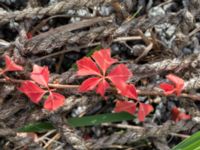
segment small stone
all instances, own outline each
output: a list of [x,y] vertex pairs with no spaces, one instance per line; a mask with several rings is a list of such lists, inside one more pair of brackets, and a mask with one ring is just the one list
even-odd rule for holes
[[176,27],[172,25],[170,26],[169,27],[166,32],[166,34],[168,37],[172,37],[174,34],[176,30]]
[[111,45],[111,49],[113,53],[114,54],[118,54],[120,51],[119,45],[115,43]]
[[153,17],[160,16],[164,16],[165,15],[165,11],[160,7],[153,7],[152,10],[151,8],[148,14],[148,15],[150,18]]
[[108,6],[103,6],[99,8],[99,11],[100,15],[105,16],[109,16],[112,12],[113,11],[112,7]]
[[198,123],[200,122],[200,117],[192,117],[192,120]]
[[190,48],[184,47],[182,50],[183,53],[187,55],[191,54],[192,52],[192,50]]
[[40,29],[44,32],[48,31],[49,30],[49,26],[47,25],[44,26]]
[[71,23],[79,22],[80,21],[80,17],[72,17],[70,20]]
[[89,15],[89,11],[85,9],[79,9],[77,12],[78,16],[88,16]]
[[74,15],[75,14],[75,10],[68,10],[66,14],[69,15]]

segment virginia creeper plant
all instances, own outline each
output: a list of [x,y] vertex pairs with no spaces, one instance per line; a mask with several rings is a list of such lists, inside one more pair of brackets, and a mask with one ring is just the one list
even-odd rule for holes
[[[144,103],[139,100],[136,88],[134,84],[127,82],[133,75],[131,71],[124,64],[120,64],[118,60],[111,57],[110,49],[101,49],[101,50],[94,52],[91,57],[84,57],[76,62],[78,67],[77,76],[87,76],[88,78],[84,80],[77,90],[80,92],[85,92],[95,90],[98,95],[102,96],[106,101],[106,91],[111,88],[116,90],[116,92],[122,97],[116,100],[114,111],[117,112],[127,112],[133,115],[137,112],[138,120],[142,122],[148,114],[153,111],[153,106],[147,103]],[[44,100],[44,108],[50,111],[55,110],[64,105],[65,97],[58,93],[54,91],[57,89],[51,89],[48,84],[49,80],[50,73],[48,67],[42,67],[37,65],[33,65],[33,69],[30,75],[30,79],[22,82],[18,90],[25,94],[32,102],[37,104],[43,100]],[[161,83],[160,86],[166,96],[168,95],[175,94],[179,96],[184,88],[184,80],[172,74],[170,74],[165,77],[172,83]],[[11,59],[8,55],[5,55],[5,68],[0,70],[0,75],[4,76],[7,81],[10,78],[5,73],[12,71],[22,71],[23,67],[16,64]],[[191,117],[186,114],[176,107],[173,107],[171,111],[173,120],[178,121],[184,119],[188,119]],[[47,97],[46,99],[43,97]]]

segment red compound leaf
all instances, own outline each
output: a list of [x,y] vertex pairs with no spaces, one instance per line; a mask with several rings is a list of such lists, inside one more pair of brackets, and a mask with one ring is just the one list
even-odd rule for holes
[[97,77],[94,77],[87,79],[80,85],[79,90],[80,92],[84,92],[95,89],[95,88],[97,85],[101,80],[102,79]]
[[62,95],[58,93],[54,92],[50,92],[50,94],[47,99],[46,99],[44,104],[44,108],[50,111],[51,111],[55,110],[64,105],[64,103],[65,97]]
[[126,82],[131,76],[132,78],[132,74],[130,70],[123,64],[120,64],[118,65],[111,70],[107,77],[108,79],[112,81],[112,82],[116,87],[117,89],[118,87],[121,88],[121,82]]
[[23,67],[16,64],[15,63],[15,62],[11,60],[11,58],[7,55],[5,55],[5,61],[6,65],[4,70],[3,71],[3,72],[12,71],[22,71],[23,69]]
[[31,72],[31,76],[30,76],[32,80],[33,80],[39,84],[44,86],[47,87],[48,87],[49,76],[49,72],[48,67],[43,67],[36,65],[33,66],[33,71]]
[[27,38],[28,39],[32,39],[33,36],[31,32],[29,32],[26,34]]
[[137,100],[138,100],[138,97],[136,89],[134,85],[132,84],[126,84],[126,86],[123,90],[119,91],[122,96],[123,94],[123,96]]
[[101,69],[103,72],[103,74],[104,76],[107,70],[113,63],[117,62],[117,60],[112,58],[111,59],[111,54],[110,49],[103,49],[99,51],[96,51],[92,56],[92,57]]
[[102,76],[101,75],[100,71],[96,65],[92,60],[93,59],[85,57],[81,59],[82,60],[77,61],[78,70],[77,75],[81,76],[92,75],[98,75]]
[[145,118],[149,113],[153,111],[153,109],[152,105],[143,103],[140,103],[139,105],[138,116],[138,120],[141,122],[143,122]]
[[96,90],[96,93],[99,93],[103,98],[105,93],[105,92],[108,87],[109,89],[109,85],[107,81],[103,78],[99,83]]
[[42,89],[38,86],[32,82],[30,81],[24,81],[21,85],[20,89],[19,87],[18,89],[29,97],[32,102],[37,103],[41,100],[43,96],[46,92],[46,91]]
[[184,113],[180,111],[177,107],[173,107],[171,111],[172,117],[172,121],[173,119],[176,123],[177,122],[181,120],[187,120],[191,118],[191,116]]
[[135,88],[132,86],[130,86],[126,84],[126,82],[131,76],[132,78],[132,74],[128,68],[123,64],[120,64],[118,65],[114,68],[111,71],[106,78],[108,78],[113,83],[120,94],[127,97],[135,99],[138,96],[133,96],[134,94],[131,94],[131,90],[133,93],[137,92],[133,90]]
[[172,85],[168,83],[162,83],[159,85],[162,90],[164,90],[164,93],[166,96],[171,94],[175,92],[175,87]]
[[184,88],[184,80],[177,76],[172,74],[170,74],[165,77],[173,83],[173,85],[168,83],[162,83],[160,84],[160,88],[164,90],[165,95],[169,95],[173,93],[176,93],[177,96],[179,96]]
[[178,94],[179,96],[182,91],[184,87],[184,80],[181,78],[175,75],[171,74],[170,74],[166,76],[167,79],[174,83],[176,91],[177,96]]
[[102,50],[95,52],[92,56],[92,57],[95,61],[95,62],[90,58],[85,57],[78,61],[77,60],[78,70],[77,75],[81,76],[90,75],[95,75],[99,77],[93,77],[86,80],[82,83],[79,89],[80,92],[83,92],[95,89],[96,87],[96,92],[100,94],[100,95],[104,97],[105,92],[108,87],[109,89],[109,84],[107,80],[111,81],[118,91],[118,92],[127,97],[131,98],[136,99],[137,96],[135,87],[132,85],[127,85],[126,82],[132,75],[131,71],[123,64],[120,64],[113,68],[109,74],[107,76],[105,75],[107,70],[113,63],[117,62],[117,60],[111,58],[110,49],[102,49]]
[[131,114],[132,115],[135,113],[136,109],[136,104],[134,102],[124,101],[117,100],[114,110],[116,112],[127,112]]
[[86,80],[80,85],[79,90],[80,92],[84,92],[95,89],[96,87],[96,93],[98,93],[102,96],[104,96],[106,90],[109,86],[109,85],[105,79],[96,77],[91,77],[93,78],[90,78]]

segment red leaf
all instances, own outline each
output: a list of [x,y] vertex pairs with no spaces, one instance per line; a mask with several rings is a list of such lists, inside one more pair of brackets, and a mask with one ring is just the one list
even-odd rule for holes
[[21,85],[20,89],[19,87],[18,89],[25,94],[30,98],[32,102],[37,103],[38,103],[46,92],[46,91],[42,89],[38,86],[32,82],[30,81],[24,81]]
[[[112,69],[110,73],[109,73],[107,77],[105,74],[108,68],[111,65],[117,61],[116,59],[112,59],[110,53],[110,49],[102,49],[102,50],[95,52],[92,56],[92,57],[95,61],[95,62],[90,58],[85,57],[77,62],[78,68],[77,76],[78,75],[82,76],[87,75],[97,75],[98,77],[91,78],[84,81],[81,85],[79,89],[79,91],[84,92],[89,90],[93,90],[97,85],[96,92],[98,93],[102,96],[104,96],[106,90],[109,86],[108,81],[107,83],[106,79],[112,80],[111,81],[116,87],[118,91],[122,93],[126,96],[130,98],[136,99],[137,95],[135,87],[133,85],[127,86],[126,82],[132,75],[131,71],[123,64],[118,65]],[[100,70],[101,68],[102,72]]]
[[94,62],[93,62],[91,58],[83,57],[85,58],[80,59],[82,60],[77,61],[78,70],[77,75],[81,76],[90,75],[100,75],[101,77],[101,74],[98,68]]
[[3,71],[3,72],[10,71],[22,71],[23,69],[23,67],[16,64],[15,65],[15,61],[14,63],[8,55],[5,55],[5,60],[6,66],[4,70]]
[[105,79],[103,78],[98,84],[96,91],[96,93],[99,93],[103,98],[106,90],[109,86],[109,85]]
[[143,122],[146,116],[152,111],[153,111],[153,109],[152,105],[143,103],[140,103],[138,113],[138,120],[142,122]]
[[81,92],[85,92],[91,90],[92,90],[96,87],[99,82],[100,82],[101,78],[95,77],[91,78],[90,78],[86,80],[80,85],[79,90]]
[[32,80],[33,80],[39,84],[44,86],[47,87],[48,87],[49,76],[49,72],[48,67],[43,67],[36,65],[33,66],[33,71],[31,72],[31,76],[30,76]]
[[62,95],[58,93],[52,92],[50,92],[50,94],[47,99],[46,99],[44,104],[44,108],[50,111],[55,110],[60,107],[64,105],[64,103],[65,97]]
[[121,90],[127,87],[122,83],[125,83],[132,75],[131,71],[123,64],[121,64],[117,65],[115,68],[114,67],[108,75],[107,78],[111,80],[114,85],[115,85],[117,89]]
[[172,121],[173,119],[176,123],[177,122],[181,120],[187,120],[191,118],[191,116],[186,114],[182,112],[180,112],[180,111],[177,107],[173,107],[171,111],[172,117]]
[[170,74],[166,76],[166,78],[175,84],[176,92],[177,96],[178,94],[179,96],[182,91],[184,87],[184,80],[177,76],[172,74]]
[[96,51],[92,56],[92,57],[98,65],[102,70],[104,75],[105,75],[106,71],[108,68],[109,67],[114,63],[118,61],[117,60],[112,58],[111,59],[111,54],[110,49],[103,49],[99,51]]
[[139,99],[137,99],[138,97],[137,92],[135,86],[132,84],[126,84],[126,87],[120,91],[119,89],[120,94],[126,97],[131,98],[137,100]]
[[184,113],[180,113],[179,116],[179,120],[187,120],[191,119],[191,116]]
[[27,38],[28,39],[32,39],[33,36],[31,32],[29,32],[26,34]]
[[131,114],[132,115],[135,113],[136,109],[136,104],[134,102],[124,101],[117,100],[114,110],[116,112],[127,112]]
[[173,85],[166,83],[162,83],[158,86],[160,86],[160,88],[164,90],[164,94],[167,95],[169,95],[175,92],[175,87]]
[[[95,89],[96,88],[96,93],[98,93],[102,96],[104,96],[106,90],[109,86],[109,85],[105,79],[96,77],[91,77],[93,78],[90,78],[86,80],[80,85],[79,90],[80,92],[84,92]],[[97,88],[95,87],[97,86]]]

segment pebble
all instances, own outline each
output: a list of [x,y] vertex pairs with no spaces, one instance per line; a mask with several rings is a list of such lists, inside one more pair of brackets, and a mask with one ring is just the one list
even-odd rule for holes
[[102,6],[98,8],[99,14],[102,16],[108,16],[112,13],[113,9],[112,7],[108,6]]
[[120,53],[120,49],[118,44],[115,43],[111,45],[111,49],[114,54],[116,54]]
[[75,10],[71,10],[71,9],[67,11],[66,14],[69,15],[74,15],[75,14]]
[[183,53],[187,55],[192,54],[192,49],[186,47],[185,46],[182,50]]
[[192,117],[192,120],[198,123],[200,123],[200,117]]
[[[89,11],[88,9],[80,9],[76,11],[72,10],[67,11],[67,14],[70,15],[85,16],[92,16],[92,15]],[[82,19],[79,17],[71,17],[70,21],[71,23],[78,22]]]
[[81,106],[77,107],[77,108],[73,110],[71,115],[73,116],[71,117],[77,117],[78,116],[85,111],[86,111],[86,106]]
[[88,9],[79,9],[77,12],[78,16],[89,16],[90,14]]
[[40,29],[44,32],[48,31],[50,27],[48,26],[50,25],[46,25],[44,26]]
[[166,34],[168,37],[172,37],[174,34],[176,30],[176,27],[174,25],[170,25],[167,30],[166,33]]
[[149,18],[155,17],[158,16],[163,16],[164,17],[165,16],[165,12],[163,8],[159,7],[154,7],[150,9],[148,13]]
[[173,47],[172,46],[172,41],[175,39],[176,27],[175,25],[172,25],[168,23],[162,23],[164,24],[159,24],[154,26],[156,32],[160,37],[160,39],[165,45],[166,46],[169,48]]

